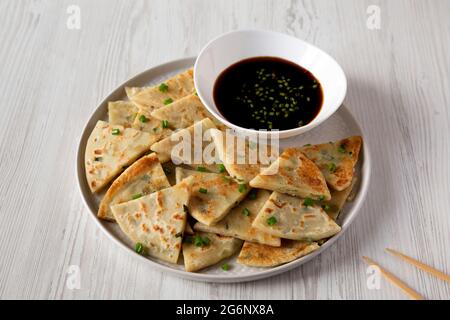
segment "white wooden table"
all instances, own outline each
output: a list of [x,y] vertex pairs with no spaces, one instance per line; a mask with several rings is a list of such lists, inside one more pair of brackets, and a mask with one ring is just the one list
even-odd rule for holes
[[[360,257],[367,254],[386,267],[427,298],[450,299],[449,286],[383,253],[385,247],[393,247],[450,274],[450,92],[450,1],[388,0],[220,1],[198,0],[194,1],[40,0],[0,0],[0,90],[1,94],[0,141],[0,298],[79,299],[83,298],[250,299],[402,299],[406,296],[383,280],[379,290],[368,290],[366,268]],[[256,282],[236,284],[208,284],[182,280],[160,272],[133,258],[113,243],[98,229],[81,200],[75,176],[75,154],[82,127],[98,103],[118,85],[134,75],[154,65],[177,58],[195,55],[208,40],[223,32],[241,28],[265,28],[287,33],[314,43],[334,56],[344,68],[349,80],[349,88],[346,103],[359,121],[372,148],[373,172],[370,193],[358,218],[345,235],[333,247],[311,262],[289,273]],[[81,286],[74,290],[67,273],[71,264],[80,268]],[[77,30],[73,14],[77,9],[77,5],[81,15],[81,28]],[[381,19],[377,30],[377,7]]]

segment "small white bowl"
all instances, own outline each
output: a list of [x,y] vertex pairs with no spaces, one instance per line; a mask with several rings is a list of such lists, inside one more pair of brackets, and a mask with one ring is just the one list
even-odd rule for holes
[[280,138],[287,138],[301,134],[319,125],[333,114],[342,104],[346,94],[347,86],[346,77],[342,69],[334,59],[322,50],[304,41],[281,33],[259,30],[243,30],[226,33],[211,41],[201,50],[194,67],[194,80],[197,94],[210,112],[220,121],[227,126],[245,134],[255,134],[259,131],[241,127],[229,122],[219,111],[214,101],[213,92],[215,82],[219,75],[227,68],[233,64],[248,58],[264,56],[281,58],[297,64],[311,72],[321,84],[323,92],[323,103],[319,114],[307,125],[297,128],[278,131]]

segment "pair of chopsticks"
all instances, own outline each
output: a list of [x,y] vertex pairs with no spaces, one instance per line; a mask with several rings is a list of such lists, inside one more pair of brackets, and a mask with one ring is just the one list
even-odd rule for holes
[[[421,262],[399,252],[392,249],[386,248],[386,251],[394,256],[399,258],[404,261],[423,271],[432,275],[450,284],[450,276],[440,271]],[[382,275],[390,282],[401,289],[405,293],[412,299],[417,300],[424,300],[424,298],[418,293],[409,287],[403,282],[394,275],[385,269],[384,269],[371,259],[367,257],[363,256],[363,260],[370,265],[377,267]]]

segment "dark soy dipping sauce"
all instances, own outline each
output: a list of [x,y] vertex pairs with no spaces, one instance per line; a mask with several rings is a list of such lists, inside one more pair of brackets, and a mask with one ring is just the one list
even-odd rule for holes
[[321,85],[312,73],[298,65],[284,59],[272,57],[257,57],[243,60],[230,66],[220,74],[214,85],[214,99],[217,107],[224,117],[233,124],[246,128],[259,129],[273,129],[286,130],[301,127],[311,122],[318,114],[322,106],[323,96]]

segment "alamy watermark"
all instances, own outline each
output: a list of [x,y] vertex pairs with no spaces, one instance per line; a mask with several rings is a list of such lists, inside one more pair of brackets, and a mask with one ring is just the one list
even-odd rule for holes
[[80,267],[77,265],[70,265],[67,271],[66,287],[70,290],[79,290],[81,287],[81,274]]
[[366,21],[366,25],[369,30],[380,30],[381,28],[381,9],[379,6],[375,5],[371,5],[367,8],[366,12],[368,16]]
[[70,30],[80,30],[81,28],[81,9],[79,6],[75,5],[70,5],[69,7],[68,5],[66,12],[68,16],[66,22],[66,27]]
[[380,290],[381,286],[381,271],[379,267],[374,265],[370,265],[366,270],[367,277],[366,284],[368,289],[371,290]]
[[173,147],[171,151],[171,159],[173,163],[177,165],[181,164],[198,165],[204,164],[209,165],[223,163],[227,164],[252,165],[258,165],[265,169],[261,173],[268,175],[276,174],[278,171],[278,162],[274,161],[279,157],[279,132],[276,130],[269,131],[263,130],[254,134],[238,135],[232,130],[228,129],[224,132],[217,129],[210,129],[204,130],[201,122],[197,122],[193,127],[193,133],[187,130],[183,130],[171,135],[170,139],[173,143]]

